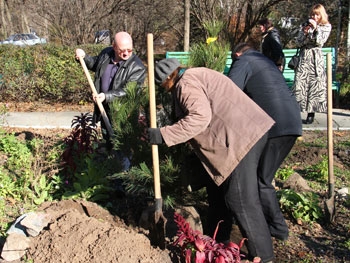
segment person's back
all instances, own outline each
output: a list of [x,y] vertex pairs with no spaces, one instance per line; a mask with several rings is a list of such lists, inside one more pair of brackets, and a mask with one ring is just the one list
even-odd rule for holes
[[[241,43],[235,47],[232,53],[233,57],[233,62],[228,76],[249,96],[275,120],[275,124],[269,132],[269,137],[264,147],[263,154],[260,156],[257,169],[260,202],[263,209],[265,219],[268,225],[271,236],[280,240],[284,240],[288,239],[289,231],[279,204],[274,186],[272,182],[278,169],[293,147],[297,138],[302,134],[302,125],[299,106],[293,94],[289,89],[282,74],[268,58],[255,50],[248,43]],[[269,242],[266,238],[263,242]]]
[[279,31],[275,28],[270,20],[266,18],[262,18],[258,23],[260,30],[262,34],[261,46],[261,50],[262,54],[263,54],[274,62],[277,67],[283,72],[285,63],[285,57],[283,51],[282,45],[281,43]]
[[224,180],[226,175],[231,173],[238,160],[259,140],[262,135],[262,130],[267,131],[271,127],[272,119],[228,78],[219,72],[206,68],[189,68],[176,83],[173,91],[179,99],[174,102],[176,117],[180,119],[185,117],[187,125],[183,125],[183,122],[164,128],[161,128],[164,141],[170,146],[188,141],[192,137],[191,143],[197,144],[201,145],[202,153],[199,154],[205,159],[211,160],[211,165],[208,165],[208,171],[212,176],[217,175],[215,179],[218,184]]
[[282,135],[302,135],[302,125],[299,106],[297,103],[293,94],[288,87],[283,76],[279,70],[274,66],[272,62],[259,52],[252,49],[251,48],[235,59],[228,74],[229,78],[260,106],[266,112],[276,121],[276,123],[269,132],[269,137],[276,137]]

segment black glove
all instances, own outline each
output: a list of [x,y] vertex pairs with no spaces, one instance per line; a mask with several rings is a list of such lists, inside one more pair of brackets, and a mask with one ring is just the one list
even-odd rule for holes
[[162,144],[164,142],[159,128],[148,128],[148,140],[150,144]]

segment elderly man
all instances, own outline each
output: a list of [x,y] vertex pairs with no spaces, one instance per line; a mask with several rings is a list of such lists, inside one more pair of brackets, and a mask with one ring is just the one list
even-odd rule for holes
[[[112,46],[102,50],[98,56],[89,56],[81,49],[76,49],[76,58],[83,57],[86,64],[87,68],[95,72],[95,78],[94,82],[98,95],[93,98],[95,102],[98,98],[102,103],[106,111],[107,115],[110,120],[110,112],[108,104],[119,97],[126,96],[125,88],[128,82],[136,82],[140,86],[144,84],[146,69],[141,60],[137,55],[133,53],[133,41],[131,36],[126,32],[119,32],[115,34]],[[102,119],[101,126],[108,151],[112,149],[113,145],[110,137],[106,130],[106,125]],[[93,123],[96,123],[101,120],[101,115],[96,104],[95,103]]]

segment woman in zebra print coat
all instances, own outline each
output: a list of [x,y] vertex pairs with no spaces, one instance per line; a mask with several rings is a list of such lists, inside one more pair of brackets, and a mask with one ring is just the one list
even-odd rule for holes
[[296,39],[297,45],[300,49],[300,59],[299,64],[296,69],[294,84],[292,89],[300,106],[302,112],[308,112],[307,118],[304,123],[306,124],[310,124],[314,121],[315,112],[327,112],[327,79],[324,62],[324,58],[321,49],[329,37],[331,30],[331,25],[328,20],[328,16],[323,5],[317,4],[312,7],[310,14],[310,19],[302,25],[298,35]]

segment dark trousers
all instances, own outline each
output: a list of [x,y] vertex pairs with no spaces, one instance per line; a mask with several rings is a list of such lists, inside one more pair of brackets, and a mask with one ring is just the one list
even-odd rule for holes
[[[108,151],[111,151],[113,148],[113,144],[112,139],[109,133],[108,132],[107,126],[106,125],[103,119],[101,117],[101,121],[100,121],[102,133],[103,138],[106,142],[106,147]],[[108,119],[110,120],[109,116]]]
[[297,138],[297,136],[283,136],[279,137],[268,139],[259,163],[258,174],[260,201],[263,208],[264,215],[269,227],[272,236],[282,239],[286,239],[288,236],[288,227],[281,211],[274,186],[272,184],[276,172],[294,145]]
[[219,227],[217,237],[217,241],[222,241],[229,240],[232,227],[232,215],[236,219],[242,235],[248,239],[245,243],[248,249],[249,257],[253,257],[258,256],[262,258],[263,262],[273,260],[274,256],[273,251],[272,241],[269,228],[265,218],[259,195],[258,178],[257,174],[259,162],[267,140],[267,134],[256,143],[256,144],[247,154],[223,184],[218,187],[212,181],[208,184],[207,189],[209,205],[209,216],[208,220],[209,230],[212,236],[213,232],[218,221],[223,219],[225,221]]

